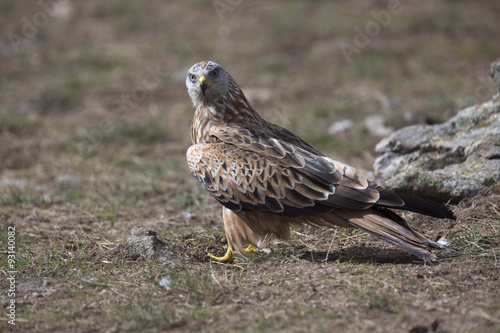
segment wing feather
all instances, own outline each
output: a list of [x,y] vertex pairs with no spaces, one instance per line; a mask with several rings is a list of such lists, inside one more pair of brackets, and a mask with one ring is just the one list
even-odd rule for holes
[[[305,193],[320,204],[334,208],[366,209],[376,203],[380,196],[378,189],[370,184],[356,169],[345,164],[336,161],[323,155],[299,138],[280,127],[271,124],[267,132],[259,129],[243,128],[236,126],[213,127],[210,131],[210,135],[218,138],[219,142],[235,145],[243,150],[257,154],[262,165],[256,164],[257,169],[263,170],[264,174],[259,179],[264,183],[269,182],[297,190],[293,184],[304,184],[300,188],[300,193]],[[279,176],[269,172],[278,170],[267,166],[270,162],[280,164]],[[288,141],[279,141],[273,137],[284,137]]]
[[369,184],[367,180],[353,168],[298,145],[288,142],[281,142],[255,130],[227,126],[210,129],[210,135],[217,138],[216,142],[194,145],[186,152],[190,170],[195,176],[218,201],[227,207],[236,211],[255,210],[287,215],[308,215],[328,212],[335,208],[365,209],[370,207],[380,198],[377,189]]

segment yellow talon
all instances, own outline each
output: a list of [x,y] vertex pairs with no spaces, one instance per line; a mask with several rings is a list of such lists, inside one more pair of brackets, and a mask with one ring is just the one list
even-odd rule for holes
[[[228,247],[228,249],[225,255],[221,257],[218,257],[210,253],[206,255],[212,259],[212,260],[223,263],[229,262],[229,263],[239,260],[233,257],[234,252],[231,247]],[[254,248],[251,244],[245,249],[244,250],[245,252],[250,253],[258,252],[258,249]]]
[[219,257],[215,256],[214,255],[209,253],[207,256],[211,258],[213,260],[224,263],[229,262],[233,262],[236,260],[233,256],[233,252],[230,246],[228,249],[226,253],[223,257]]
[[258,249],[254,248],[252,245],[248,245],[248,246],[244,251],[249,253],[258,252]]

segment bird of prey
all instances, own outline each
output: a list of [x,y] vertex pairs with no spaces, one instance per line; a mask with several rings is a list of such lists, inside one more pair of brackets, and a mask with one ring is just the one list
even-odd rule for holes
[[187,72],[186,85],[196,111],[191,126],[192,145],[187,151],[186,157],[190,171],[212,196],[223,205],[223,220],[228,246],[226,254],[220,258],[209,254],[212,259],[222,262],[233,261],[234,253],[258,249],[272,239],[289,239],[291,225],[305,224],[330,227],[337,226],[358,228],[410,252],[423,260],[435,260],[436,256],[431,252],[431,248],[442,249],[446,247],[411,229],[407,223],[390,209],[407,210],[439,218],[455,219],[453,212],[445,206],[430,200],[393,192],[368,180],[355,168],[327,157],[298,136],[284,128],[266,121],[255,111],[234,79],[217,62],[203,61],[192,66]]

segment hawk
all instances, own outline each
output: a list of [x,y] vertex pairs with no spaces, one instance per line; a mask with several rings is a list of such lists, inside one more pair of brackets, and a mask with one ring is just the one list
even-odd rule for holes
[[186,156],[190,171],[212,196],[223,205],[222,214],[228,246],[226,254],[220,258],[209,254],[212,259],[222,262],[232,261],[234,253],[258,249],[272,239],[289,239],[291,225],[306,224],[325,227],[340,226],[360,229],[410,252],[423,260],[435,260],[436,256],[431,252],[431,248],[442,249],[446,247],[411,229],[405,221],[390,209],[407,210],[439,218],[455,219],[453,212],[447,207],[430,200],[393,192],[368,180],[355,168],[327,157],[298,136],[284,128],[266,121],[255,111],[234,79],[217,62],[203,61],[192,66],[187,73],[186,85],[196,111],[191,124],[191,137],[193,145],[187,150]]

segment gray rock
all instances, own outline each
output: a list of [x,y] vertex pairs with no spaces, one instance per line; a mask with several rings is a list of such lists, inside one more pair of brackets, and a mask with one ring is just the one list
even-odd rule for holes
[[499,94],[496,94],[491,101],[459,111],[457,115],[441,125],[415,125],[400,129],[381,141],[376,147],[376,151],[384,154],[375,160],[374,173],[375,181],[381,185],[402,192],[411,193],[441,201],[457,201],[464,198],[476,195],[483,189],[500,182],[500,109]]
[[55,181],[56,184],[63,188],[70,188],[70,187],[78,185],[80,182],[80,177],[76,174],[68,173],[64,173],[56,176]]
[[335,135],[339,133],[349,131],[354,129],[356,125],[355,124],[352,120],[348,119],[343,119],[345,120],[341,120],[334,123],[329,127],[328,132],[331,135]]
[[133,226],[129,243],[133,251],[139,255],[149,260],[158,260],[168,262],[177,260],[177,255],[168,249],[168,241],[157,236],[157,233],[153,230],[140,227],[134,227]]
[[499,92],[500,90],[500,58],[497,59],[497,60],[492,63],[491,62],[489,74],[498,85],[499,83]]
[[384,137],[390,134],[394,131],[394,128],[386,126],[385,123],[385,118],[381,115],[371,115],[367,117],[366,117],[364,121],[365,128],[366,128],[369,133],[375,136]]

